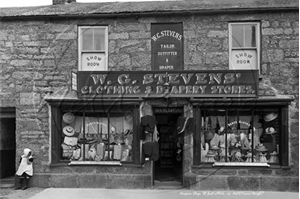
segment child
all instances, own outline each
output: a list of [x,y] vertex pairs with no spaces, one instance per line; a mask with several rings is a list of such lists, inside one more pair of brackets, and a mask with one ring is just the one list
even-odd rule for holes
[[[33,176],[33,166],[32,161],[33,163],[33,158],[31,150],[27,148],[24,149],[24,153],[21,157],[20,160],[20,164],[18,169],[16,173],[16,175],[19,179],[19,184],[16,188],[16,189],[20,189],[24,190],[28,188],[28,186],[29,178]],[[22,184],[24,180],[24,185],[22,188]]]

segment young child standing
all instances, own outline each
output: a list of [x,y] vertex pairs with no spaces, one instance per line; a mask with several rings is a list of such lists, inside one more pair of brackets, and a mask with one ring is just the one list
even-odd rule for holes
[[[19,183],[16,189],[20,189],[24,190],[28,188],[29,179],[33,176],[33,158],[31,150],[25,147],[24,152],[20,159],[20,164],[16,173],[16,175],[19,179]],[[22,186],[22,185],[24,181],[24,186]]]

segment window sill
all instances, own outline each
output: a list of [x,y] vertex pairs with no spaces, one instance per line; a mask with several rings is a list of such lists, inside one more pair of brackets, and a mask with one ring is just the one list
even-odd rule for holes
[[269,167],[271,166],[267,163],[244,163],[228,162],[216,162],[211,165],[214,167]]
[[192,168],[198,169],[201,168],[219,168],[221,167],[231,169],[229,168],[236,169],[247,168],[252,168],[265,167],[268,169],[277,169],[288,170],[291,168],[288,166],[282,166],[273,164],[263,163],[241,163],[227,162],[225,165],[224,163],[226,162],[222,162],[223,164],[217,163],[201,163],[198,165],[192,165]]
[[122,166],[122,163],[118,161],[103,161],[99,162],[83,161],[72,161],[67,165],[71,166],[76,165],[74,166],[78,166],[82,165],[87,166],[91,165],[94,166],[94,165],[101,166]]

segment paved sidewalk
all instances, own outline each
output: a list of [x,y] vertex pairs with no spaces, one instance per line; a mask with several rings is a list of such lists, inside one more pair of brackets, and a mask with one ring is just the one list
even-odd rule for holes
[[189,199],[207,199],[205,198],[214,199],[253,199],[251,198],[260,199],[299,199],[299,192],[275,192],[253,191],[205,191],[183,190],[164,190],[142,189],[144,190],[136,189],[87,189],[79,188],[81,189],[59,188],[48,188],[39,193],[34,196],[30,197],[30,199],[100,199],[98,198],[105,199],[159,199],[180,199],[184,198]]

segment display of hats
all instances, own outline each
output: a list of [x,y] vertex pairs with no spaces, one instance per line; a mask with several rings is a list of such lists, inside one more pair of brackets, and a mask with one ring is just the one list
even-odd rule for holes
[[274,113],[270,113],[266,115],[265,114],[264,120],[267,122],[269,122],[277,118],[278,114]]
[[276,131],[275,130],[273,127],[268,127],[268,129],[267,127],[265,131],[267,135],[268,134],[273,134],[278,132]]
[[63,128],[63,133],[67,136],[72,136],[76,133],[75,132],[74,128],[68,125]]
[[257,152],[258,151],[264,152],[269,150],[268,149],[267,150],[263,144],[259,144],[256,148]]
[[63,117],[63,121],[68,124],[72,123],[75,119],[75,117],[73,113],[69,112],[68,112],[64,114]]

